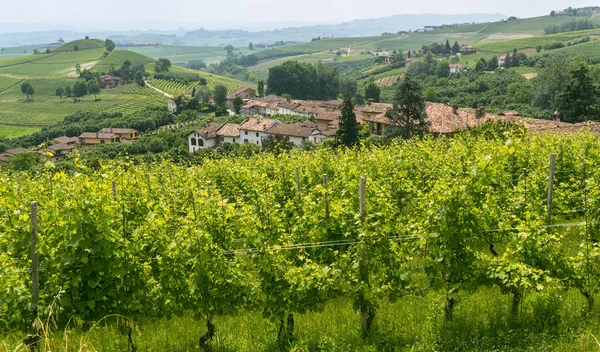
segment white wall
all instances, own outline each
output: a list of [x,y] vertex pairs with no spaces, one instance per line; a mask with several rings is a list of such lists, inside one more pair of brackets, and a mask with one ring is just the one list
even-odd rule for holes
[[223,139],[222,144],[227,143],[241,143],[240,137],[222,137]]
[[[190,152],[194,152],[200,149],[212,148],[218,144],[216,138],[206,140],[201,137],[196,133],[195,132],[191,134],[190,134],[188,138],[188,142],[189,150]],[[192,139],[195,139],[196,141],[195,145],[192,144]],[[199,142],[201,141],[202,143]]]
[[262,138],[266,136],[268,136],[263,132],[249,131],[241,129],[240,130],[240,139],[239,143],[244,143],[246,142],[255,144],[262,145]]

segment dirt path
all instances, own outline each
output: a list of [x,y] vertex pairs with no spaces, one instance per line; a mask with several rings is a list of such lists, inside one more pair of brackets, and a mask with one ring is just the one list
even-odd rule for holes
[[4,73],[0,73],[0,76],[9,77],[7,78],[21,79],[25,79],[32,78],[32,77],[21,75],[17,75]]
[[[80,76],[76,73],[75,64],[73,64],[73,68],[68,69],[64,71],[63,71],[68,77],[69,78],[77,78]],[[95,61],[87,62],[83,64],[81,64],[81,70],[86,69],[90,69],[96,65],[99,61],[99,60]]]
[[174,96],[163,91],[153,86],[146,80],[145,82],[146,86],[147,86],[152,89],[158,92],[171,99],[175,98],[174,97]]

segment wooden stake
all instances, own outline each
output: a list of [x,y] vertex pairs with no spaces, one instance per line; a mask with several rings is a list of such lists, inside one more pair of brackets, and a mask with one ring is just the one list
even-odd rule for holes
[[360,213],[361,221],[364,222],[365,213],[366,207],[366,179],[363,175],[360,178],[360,196],[359,194]]
[[[326,192],[324,196],[325,208],[325,217],[328,221],[329,217],[329,202],[328,195]],[[328,190],[328,182],[327,175],[325,174],[323,174],[323,186],[327,193]]]
[[38,254],[36,248],[37,243],[38,223],[37,212],[38,214],[38,204],[34,200],[31,204],[30,213],[32,229],[31,236],[31,249],[32,271],[32,303],[33,307],[37,310],[37,305],[39,297],[39,283],[38,260]]
[[550,157],[550,166],[549,175],[548,188],[547,211],[547,221],[549,225],[551,222],[552,209],[553,197],[553,191],[555,168],[556,158],[556,154],[551,154]]
[[114,179],[112,182],[112,189],[113,197],[114,201],[117,201],[117,192],[116,183]]

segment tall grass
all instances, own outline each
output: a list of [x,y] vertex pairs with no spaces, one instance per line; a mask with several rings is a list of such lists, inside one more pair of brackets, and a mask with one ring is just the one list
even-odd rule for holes
[[[296,317],[296,336],[284,350],[289,351],[556,351],[600,351],[600,344],[596,336],[600,336],[600,319],[598,310],[587,316],[582,310],[584,303],[579,292],[558,290],[547,293],[526,295],[522,305],[520,319],[515,322],[510,320],[511,298],[494,288],[483,288],[473,292],[460,295],[453,321],[445,321],[443,307],[444,296],[440,293],[431,291],[422,296],[406,297],[396,302],[382,302],[372,331],[367,339],[360,338],[358,313],[353,310],[351,302],[343,297],[331,302],[321,312],[310,312]],[[205,331],[205,323],[196,319],[189,313],[179,317],[157,320],[141,320],[138,325],[121,316],[110,316],[92,325],[73,319],[67,326],[53,332],[55,325],[50,319],[45,322],[40,349],[44,352],[99,351],[114,352],[131,350],[128,340],[128,330],[132,328],[132,339],[138,351],[170,351],[174,352],[197,351],[199,338]],[[215,318],[216,333],[210,347],[214,352],[247,351],[280,351],[276,342],[277,330],[275,324],[263,318],[260,311],[244,311],[236,316]],[[0,352],[27,351],[22,342],[24,334],[13,333],[0,336]]]

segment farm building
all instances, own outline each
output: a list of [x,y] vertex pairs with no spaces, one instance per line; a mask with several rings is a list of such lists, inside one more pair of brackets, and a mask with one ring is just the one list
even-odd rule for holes
[[270,129],[274,124],[282,123],[278,120],[268,119],[251,118],[247,118],[239,125],[240,139],[245,143],[252,143],[262,145],[262,141],[265,136],[266,138],[266,131]]
[[115,133],[88,132],[86,132],[79,136],[79,142],[82,147],[88,147],[96,145],[103,144],[120,143],[121,139],[119,135]]
[[102,128],[99,133],[113,133],[119,135],[120,138],[126,140],[134,140],[139,138],[139,133],[137,130],[128,128]]
[[203,127],[203,128],[192,131],[188,136],[189,151],[194,152],[200,149],[216,147],[219,143],[219,139],[217,133],[217,131],[224,125],[220,123],[210,123],[210,122]]
[[245,101],[247,101],[256,97],[256,92],[254,89],[250,88],[246,88],[242,87],[232,92],[227,95],[227,104],[229,108],[233,108],[233,103],[234,99],[238,97],[244,100]]
[[120,77],[116,76],[109,75],[105,75],[100,77],[100,81],[101,85],[105,88],[120,86]]
[[450,69],[450,73],[458,73],[462,72],[465,68],[465,66],[461,64],[451,64],[449,65]]

